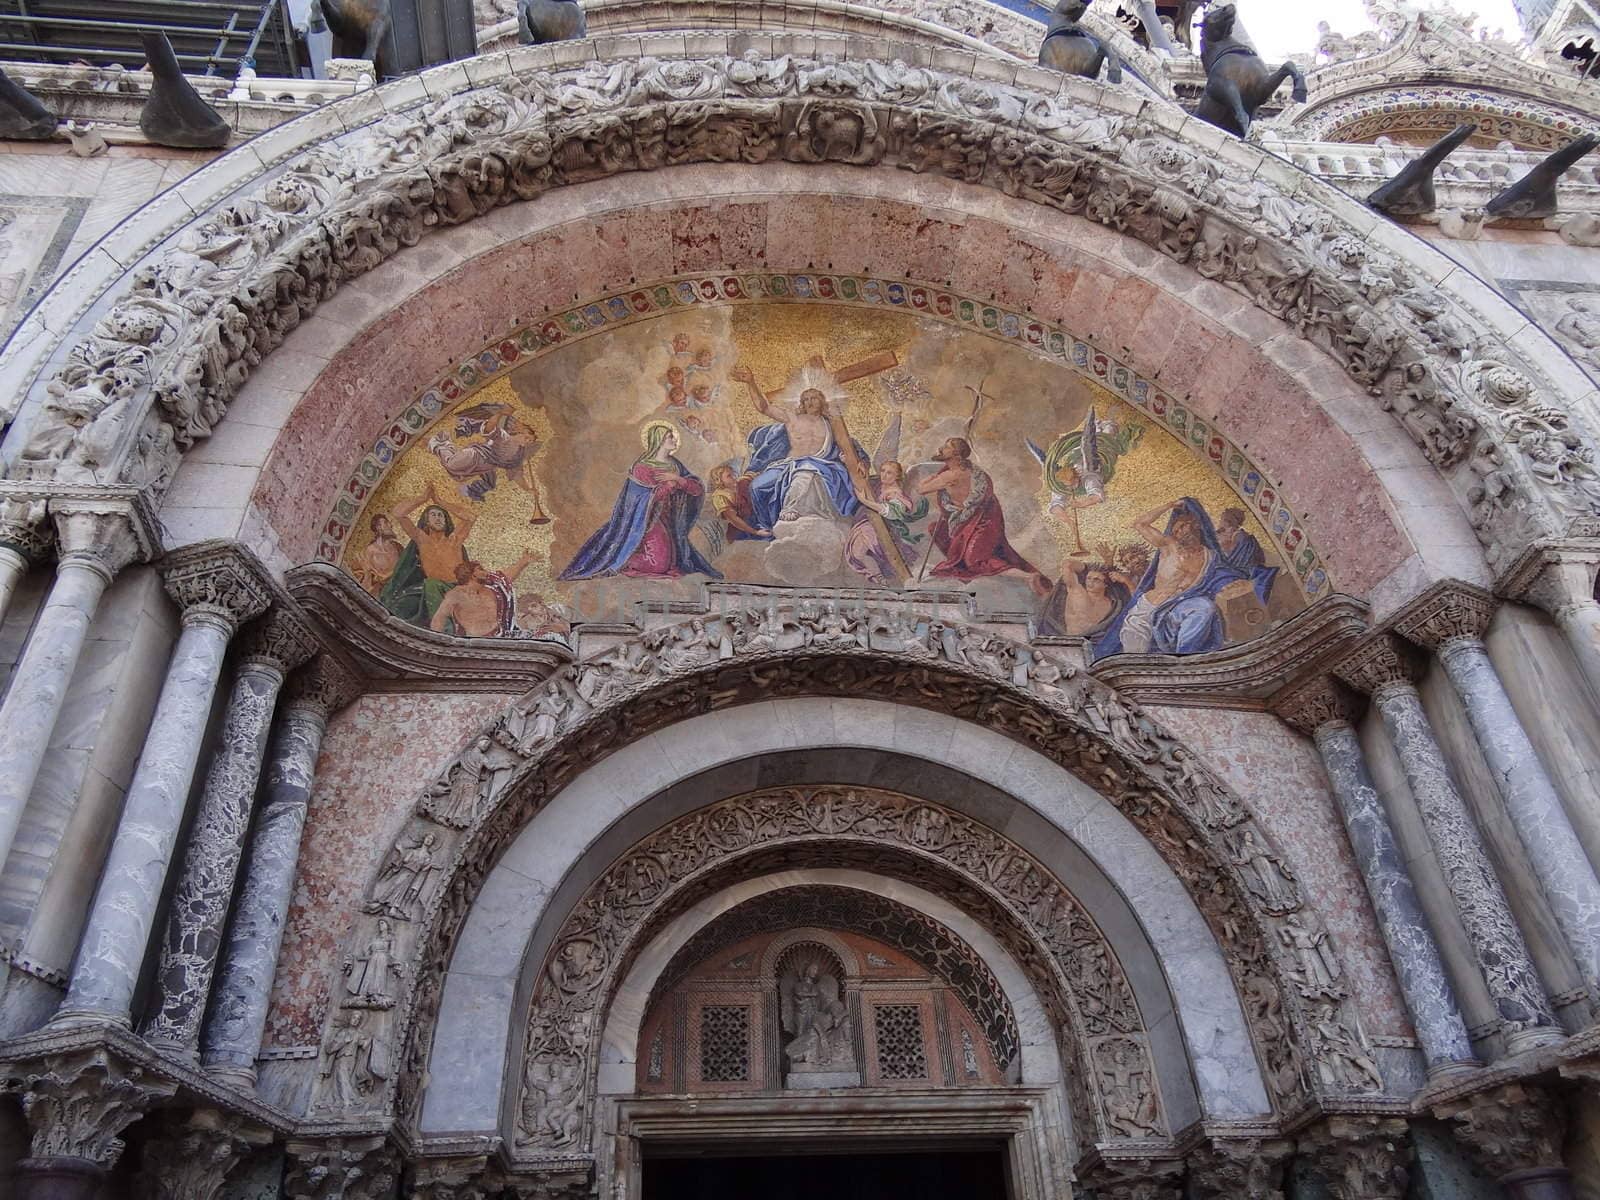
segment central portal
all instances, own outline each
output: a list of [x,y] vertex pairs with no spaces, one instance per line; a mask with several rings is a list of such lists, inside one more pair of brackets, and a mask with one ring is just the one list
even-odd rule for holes
[[1007,1200],[1005,1156],[998,1148],[985,1151],[942,1151],[921,1153],[791,1154],[776,1156],[679,1157],[667,1150],[659,1157],[647,1151],[643,1169],[643,1200],[814,1200],[821,1195],[833,1200]]

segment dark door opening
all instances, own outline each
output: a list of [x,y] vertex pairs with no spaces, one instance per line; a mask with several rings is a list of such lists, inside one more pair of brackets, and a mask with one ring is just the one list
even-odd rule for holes
[[652,1157],[647,1153],[643,1166],[643,1200],[913,1200],[1007,1200],[1005,1158],[999,1150],[839,1155],[802,1154],[766,1157]]

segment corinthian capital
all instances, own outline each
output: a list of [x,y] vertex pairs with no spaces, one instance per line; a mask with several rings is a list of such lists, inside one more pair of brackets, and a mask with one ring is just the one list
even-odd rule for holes
[[47,503],[43,498],[25,499],[8,499],[0,500],[0,546],[8,547],[31,561],[43,560],[54,543],[54,530],[47,518]]
[[289,1142],[284,1194],[306,1200],[386,1200],[393,1195],[399,1175],[396,1155],[380,1135],[360,1138],[337,1138],[316,1142]]
[[185,620],[209,617],[225,624],[230,632],[267,609],[274,598],[269,576],[257,559],[237,543],[219,540],[198,543],[172,551],[163,558],[160,568],[166,590],[183,612]]
[[1128,1158],[1098,1158],[1082,1170],[1081,1175],[1097,1196],[1107,1200],[1179,1200],[1183,1192],[1184,1165],[1180,1160],[1148,1157]]
[[308,709],[325,720],[361,695],[365,689],[361,676],[341,659],[325,652],[316,656],[296,674],[289,688],[286,707]]
[[310,623],[293,603],[278,597],[267,613],[253,623],[243,639],[243,661],[263,664],[285,675],[312,657],[319,647],[319,641]]
[[1293,1142],[1276,1139],[1214,1139],[1191,1154],[1188,1163],[1195,1200],[1282,1200],[1284,1176],[1288,1158],[1294,1151]]
[[1360,692],[1373,696],[1388,685],[1414,683],[1418,673],[1415,655],[1404,642],[1390,634],[1380,632],[1367,636],[1333,666],[1334,675]]
[[1452,1124],[1458,1141],[1479,1168],[1494,1179],[1531,1172],[1564,1172],[1563,1155],[1566,1121],[1561,1104],[1548,1092],[1538,1087],[1513,1083],[1435,1107],[1433,1115]]
[[1335,1200],[1400,1200],[1405,1196],[1409,1177],[1409,1128],[1404,1120],[1372,1116],[1334,1116],[1299,1135],[1298,1150],[1327,1184]]
[[102,1048],[65,1054],[44,1066],[40,1061],[0,1064],[0,1090],[18,1095],[32,1134],[30,1154],[34,1159],[73,1158],[110,1168],[125,1149],[120,1134],[160,1100],[174,1093],[177,1085],[147,1076],[141,1067],[126,1066]]
[[1455,581],[1446,581],[1432,586],[1403,608],[1391,623],[1395,631],[1412,642],[1429,649],[1438,650],[1449,642],[1464,638],[1481,640],[1499,604],[1493,594],[1481,588]]
[[1353,723],[1359,719],[1365,706],[1364,701],[1348,687],[1331,675],[1322,674],[1280,691],[1270,702],[1271,711],[1300,733],[1311,737],[1322,727],[1334,722]]
[[186,1120],[168,1125],[144,1142],[143,1173],[146,1200],[214,1200],[227,1176],[250,1149],[271,1141],[270,1131],[237,1116],[203,1108],[190,1114]]

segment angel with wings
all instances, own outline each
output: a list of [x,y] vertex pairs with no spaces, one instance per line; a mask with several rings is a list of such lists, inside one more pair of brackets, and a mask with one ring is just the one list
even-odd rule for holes
[[[929,513],[928,497],[917,494],[916,486],[930,472],[925,464],[909,473],[897,458],[901,418],[896,412],[872,459],[873,472],[865,488],[857,487],[855,495],[861,506],[846,543],[846,561],[852,570],[879,586],[898,586],[905,580],[905,565],[916,560],[916,546],[925,536],[912,531],[912,523],[924,519]],[[886,547],[883,534],[887,533],[891,545]]]
[[541,444],[536,429],[505,403],[485,402],[456,412],[455,437],[480,439],[467,442],[453,441],[447,433],[437,432],[426,445],[451,477],[461,482],[460,492],[468,499],[479,502],[498,484],[500,472],[531,496],[534,512],[529,524],[547,524],[550,518],[544,513],[531,461]]
[[814,958],[800,970],[787,972],[780,982],[781,1018],[784,1031],[792,1037],[785,1051],[791,1068],[820,1069],[838,1065],[840,1060],[849,1056],[845,1023],[846,1007],[840,996],[839,981],[831,974],[824,974],[819,963]]

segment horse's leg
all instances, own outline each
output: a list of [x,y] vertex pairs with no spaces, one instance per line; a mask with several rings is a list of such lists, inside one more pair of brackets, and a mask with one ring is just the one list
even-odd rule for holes
[[1285,79],[1292,79],[1294,83],[1292,98],[1295,102],[1304,103],[1307,98],[1307,86],[1303,73],[1293,62],[1286,62],[1269,78],[1262,102],[1271,98]]
[[1108,49],[1104,51],[1105,75],[1107,82],[1118,85],[1122,80],[1122,66],[1120,58],[1114,51]]
[[[1251,112],[1247,108],[1239,85],[1233,79],[1221,78],[1215,81],[1216,94],[1215,98],[1220,102],[1224,110],[1235,121],[1237,134],[1241,139],[1248,136],[1252,118]],[[1208,86],[1207,92],[1211,92],[1212,88]]]
[[1172,56],[1177,55],[1177,48],[1168,36],[1160,22],[1154,0],[1137,0],[1136,7],[1152,48],[1157,52]]

